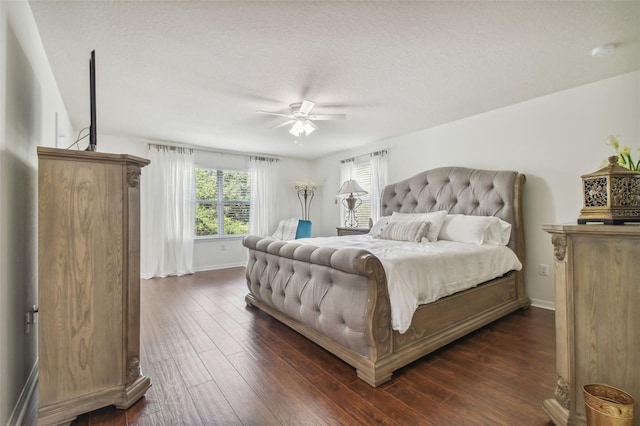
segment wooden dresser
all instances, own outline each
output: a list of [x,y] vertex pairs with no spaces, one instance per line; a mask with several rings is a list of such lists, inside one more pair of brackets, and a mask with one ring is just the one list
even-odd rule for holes
[[640,414],[637,403],[640,398],[640,224],[612,225],[588,224],[584,225],[546,225],[542,228],[551,235],[554,254],[556,324],[557,378],[555,397],[546,400],[542,406],[556,425],[577,425],[586,424],[582,386],[591,383],[603,383],[630,393],[636,401],[635,425],[640,425]]
[[139,182],[141,170],[150,161],[132,156],[38,147],[39,166],[38,203],[38,258],[39,348],[38,421],[39,425],[68,424],[79,414],[110,405],[125,409],[141,398],[151,385],[150,380],[141,374],[139,359],[140,339],[140,195]]

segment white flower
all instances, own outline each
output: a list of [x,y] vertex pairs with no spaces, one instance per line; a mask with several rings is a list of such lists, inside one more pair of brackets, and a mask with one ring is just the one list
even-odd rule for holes
[[[620,146],[619,137],[618,135],[610,135],[605,139],[605,143],[613,147],[615,151],[619,157],[619,163],[620,165],[633,171],[640,171],[640,159],[636,162],[634,162],[631,156],[631,146]],[[640,147],[638,151],[640,154]]]

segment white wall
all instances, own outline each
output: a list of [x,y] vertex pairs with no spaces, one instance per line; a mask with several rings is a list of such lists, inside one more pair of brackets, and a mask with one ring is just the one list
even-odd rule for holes
[[[411,134],[371,144],[365,147],[320,159],[313,164],[313,176],[324,177],[324,199],[331,200],[339,185],[339,160],[389,147],[390,182],[407,178],[421,171],[436,167],[453,165],[479,168],[516,170],[526,175],[527,179],[524,190],[524,215],[526,238],[526,284],[528,294],[536,305],[552,307],[554,298],[553,276],[538,276],[537,264],[553,265],[552,248],[549,236],[541,230],[541,224],[575,222],[582,207],[581,175],[596,171],[612,151],[603,141],[610,133],[620,134],[622,143],[636,148],[640,147],[640,71],[638,71],[539,98]],[[339,208],[332,202],[323,202],[319,233],[332,234],[340,222]]]
[[[247,252],[241,243],[242,237],[229,237],[206,239],[199,239],[194,242],[194,267],[196,271],[216,269],[246,265]],[[282,158],[278,164],[279,170],[278,187],[283,189],[278,194],[278,199],[274,200],[277,206],[277,217],[274,221],[273,226],[274,231],[279,219],[301,217],[301,211],[294,187],[296,181],[310,179],[310,163],[305,161]],[[103,134],[98,134],[98,150],[103,152],[131,154],[148,159],[147,148],[148,141]],[[218,153],[195,150],[195,162],[197,166],[206,167],[225,167],[231,169],[248,169],[249,164],[247,155],[235,155],[231,153]],[[321,201],[314,199],[312,205],[310,218],[313,222],[318,217],[314,213],[314,207],[321,205]],[[144,168],[140,178],[145,179]],[[170,145],[172,142],[163,142]],[[173,144],[179,144],[178,140]]]
[[73,133],[67,114],[41,42],[29,4],[25,1],[0,2],[0,105],[0,215],[0,348],[0,424],[19,422],[26,406],[28,392],[35,383],[35,367],[37,358],[37,330],[32,326],[29,333],[25,333],[25,314],[37,301],[37,163],[36,146],[54,146],[64,143],[62,137],[58,143],[58,134],[70,137]]

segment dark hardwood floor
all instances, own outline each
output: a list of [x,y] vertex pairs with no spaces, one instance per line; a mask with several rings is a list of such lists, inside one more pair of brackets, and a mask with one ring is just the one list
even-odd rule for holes
[[353,368],[257,309],[245,307],[246,282],[243,268],[199,273],[187,277],[142,280],[141,361],[143,373],[151,378],[152,386],[144,398],[125,411],[109,407],[78,417],[73,425],[316,425],[334,424],[467,425],[551,425],[542,408],[542,401],[552,396],[555,376],[554,312],[536,308],[518,311],[396,372],[391,381],[375,389],[358,379]]

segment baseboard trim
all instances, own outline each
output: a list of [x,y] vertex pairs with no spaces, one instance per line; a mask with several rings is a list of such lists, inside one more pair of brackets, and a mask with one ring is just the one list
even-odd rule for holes
[[531,306],[532,306],[544,309],[551,310],[555,311],[555,303],[544,300],[536,299],[531,298]]
[[194,272],[200,272],[213,270],[224,269],[239,267],[243,267],[246,266],[246,262],[243,262],[239,263],[222,264],[214,265],[210,265],[206,266],[194,267]]
[[16,404],[7,424],[10,425],[22,425],[26,414],[28,410],[30,401],[31,401],[38,382],[38,360],[37,358]]

